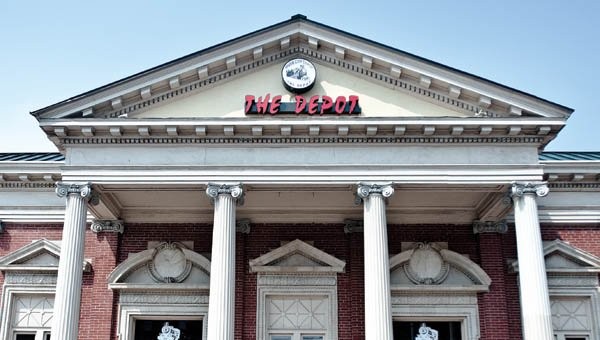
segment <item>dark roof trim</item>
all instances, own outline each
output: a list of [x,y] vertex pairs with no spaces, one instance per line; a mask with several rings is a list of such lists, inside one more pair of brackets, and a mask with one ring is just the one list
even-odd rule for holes
[[21,161],[28,162],[62,162],[66,159],[61,153],[51,152],[44,153],[0,153],[0,161],[11,162]]
[[[53,152],[48,152],[44,153],[0,153],[0,161],[28,161],[35,162],[33,161],[46,162],[61,162],[65,160],[65,158],[61,153]],[[600,161],[600,152],[542,152],[538,158],[542,161]]]
[[526,92],[507,86],[473,74],[460,70],[445,65],[413,54],[345,31],[311,20],[305,16],[300,14],[296,14],[289,19],[275,24],[229,40],[198,51],[162,64],[97,88],[80,94],[59,102],[37,110],[30,112],[31,115],[37,117],[45,112],[60,106],[97,93],[110,88],[146,75],[155,71],[163,69],[203,54],[265,32],[296,22],[307,22],[315,25],[338,33],[376,46],[397,53],[446,69],[450,71],[460,73],[467,76],[536,99],[569,111],[572,113],[574,109],[562,105],[536,96]]
[[539,157],[540,161],[600,161],[600,152],[542,152]]

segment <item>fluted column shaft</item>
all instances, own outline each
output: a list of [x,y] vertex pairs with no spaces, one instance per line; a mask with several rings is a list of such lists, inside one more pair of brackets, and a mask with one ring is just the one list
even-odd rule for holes
[[214,219],[211,260],[210,289],[208,320],[208,331],[207,336],[208,340],[234,340],[235,284],[235,244],[236,222],[236,202],[242,202],[242,185],[222,185],[208,184],[207,194],[214,202]]
[[54,314],[51,332],[52,339],[71,340],[78,339],[79,320],[84,256],[84,243],[86,224],[87,207],[86,203],[91,193],[90,183],[78,184],[71,184],[57,183],[56,193],[60,197],[66,197],[66,207],[62,238],[54,307]]
[[553,340],[552,320],[543,250],[536,201],[536,196],[546,196],[549,188],[543,183],[514,183],[512,189],[512,195],[514,203],[514,209],[519,270],[520,297],[522,316],[523,340]]
[[393,332],[392,326],[389,260],[385,199],[393,194],[393,189],[391,185],[359,184],[358,191],[358,196],[362,198],[364,207],[364,249],[365,325],[365,340],[392,340]]

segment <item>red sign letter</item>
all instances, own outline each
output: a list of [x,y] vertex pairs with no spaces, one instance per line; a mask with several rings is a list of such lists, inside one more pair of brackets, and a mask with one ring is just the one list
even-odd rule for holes
[[335,107],[335,112],[339,115],[343,113],[346,105],[346,98],[343,96],[339,96],[336,98]]
[[282,96],[281,95],[277,95],[275,96],[274,96],[270,106],[270,110],[269,110],[272,115],[280,111],[279,110]]
[[296,98],[296,104],[295,113],[298,114],[305,110],[306,102],[305,97],[297,95],[295,98]]
[[358,103],[358,101],[359,97],[355,95],[350,95],[349,97],[350,105],[349,114],[351,114],[353,113],[355,108]]
[[264,101],[262,97],[261,98],[260,96],[256,102],[257,112],[259,113],[263,113],[263,114],[267,112],[267,107],[269,103],[270,95],[271,94],[266,94],[264,98]]
[[309,99],[308,114],[311,115],[317,112],[318,105],[318,101],[319,97],[320,96],[317,95],[313,96]]
[[246,95],[245,98],[245,112],[246,114],[251,111],[250,110],[254,101],[255,97],[252,95]]
[[320,113],[323,114],[325,110],[326,111],[332,108],[333,104],[332,98],[328,96],[323,96],[322,99],[322,101]]

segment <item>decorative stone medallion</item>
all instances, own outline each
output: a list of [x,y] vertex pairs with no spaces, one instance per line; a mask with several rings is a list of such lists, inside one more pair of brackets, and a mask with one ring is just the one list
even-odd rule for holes
[[309,91],[314,85],[316,78],[316,68],[311,62],[305,59],[297,58],[289,61],[282,67],[282,78],[284,86],[287,90],[293,93],[303,93]]
[[176,283],[183,282],[189,275],[192,268],[192,263],[186,257],[182,249],[182,245],[176,242],[166,242],[159,245],[155,250],[152,257],[152,260],[148,262],[148,269],[151,275],[157,282]]
[[404,270],[408,278],[415,284],[424,284],[428,285],[439,284],[445,280],[449,272],[449,265],[442,256],[439,249],[433,245],[428,243],[417,243],[415,248],[414,248],[409,261],[404,266]]

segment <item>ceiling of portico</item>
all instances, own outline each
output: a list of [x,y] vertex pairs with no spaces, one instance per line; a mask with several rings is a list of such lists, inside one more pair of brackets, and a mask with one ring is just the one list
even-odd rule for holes
[[[468,224],[477,219],[500,219],[509,207],[502,202],[507,189],[503,186],[397,186],[394,195],[388,199],[387,212],[388,224]],[[293,187],[245,186],[245,203],[237,208],[237,219],[247,218],[253,223],[343,223],[345,219],[362,219],[362,206],[356,203],[355,187],[350,185],[329,187]],[[156,223],[212,223],[213,215],[213,207],[205,191],[205,186],[171,187],[136,188],[117,186],[98,186],[104,206],[111,207],[112,215],[97,207],[90,208],[97,218],[122,218],[125,222]]]

